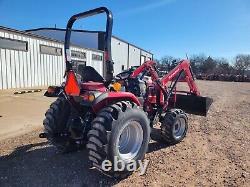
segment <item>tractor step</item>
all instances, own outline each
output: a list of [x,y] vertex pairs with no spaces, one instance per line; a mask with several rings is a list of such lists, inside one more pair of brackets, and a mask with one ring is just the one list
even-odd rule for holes
[[208,97],[197,96],[193,95],[188,95],[176,94],[176,102],[174,108],[178,108],[181,109],[187,113],[203,116],[206,116],[209,109],[213,101],[213,99]]

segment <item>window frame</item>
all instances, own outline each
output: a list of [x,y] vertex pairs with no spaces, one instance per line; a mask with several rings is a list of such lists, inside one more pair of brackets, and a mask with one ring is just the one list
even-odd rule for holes
[[[84,60],[87,59],[87,53],[85,52],[73,50],[71,50],[71,54],[71,58],[84,59]],[[75,54],[79,54],[79,56],[75,55],[77,56],[72,55],[73,54],[75,53]],[[84,58],[81,58],[81,56],[82,54]]]
[[[103,55],[97,54],[92,53],[92,60],[99,61],[103,61]],[[97,56],[102,58],[100,59],[93,58]]]
[[3,37],[0,37],[0,41],[1,39],[5,40],[17,42],[25,44],[26,48],[27,49],[20,49],[3,46],[2,48],[0,45],[0,49],[5,49],[12,50],[21,51],[28,52],[29,48],[29,44],[28,41],[26,41],[15,39]]
[[[63,49],[58,47],[50,46],[42,44],[39,44],[39,50],[40,54],[49,55],[59,56],[63,56]],[[43,52],[42,51],[42,47],[46,47],[56,49],[56,52],[59,48],[60,52],[60,54],[57,54],[57,52],[54,54],[55,53],[51,53],[47,52],[49,53]]]

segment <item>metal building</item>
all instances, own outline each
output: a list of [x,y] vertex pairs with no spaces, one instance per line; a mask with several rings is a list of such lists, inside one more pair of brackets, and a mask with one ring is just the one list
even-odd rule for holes
[[[50,31],[50,35],[47,35],[33,31],[25,32],[0,26],[0,89],[21,88],[55,85],[59,85],[63,81],[63,77],[65,68],[63,48],[64,47],[63,43],[64,31],[62,31],[61,36],[57,30],[57,37],[51,34],[51,29]],[[94,67],[103,76],[103,68],[104,56],[102,47],[103,43],[101,32],[84,32],[76,32],[80,38],[72,38],[71,55],[76,69],[78,69],[86,65]],[[154,58],[152,54],[120,39],[116,37],[112,37],[112,56],[115,63],[114,68],[116,74],[132,66],[137,66],[146,60]],[[80,33],[84,33],[84,38]],[[82,41],[83,43],[79,43],[78,41]]]
[[[112,59],[114,62],[114,74],[117,74],[128,68],[132,66],[138,66],[146,60],[152,60],[154,55],[150,52],[132,44],[115,36],[112,36],[111,41],[111,45]],[[103,51],[104,49],[105,36],[105,32],[97,31],[76,30],[72,30],[71,35],[71,42],[78,46],[85,47],[93,49],[97,49]],[[53,28],[40,28],[36,29],[27,30],[27,32],[33,33],[62,41],[64,41],[65,29]]]

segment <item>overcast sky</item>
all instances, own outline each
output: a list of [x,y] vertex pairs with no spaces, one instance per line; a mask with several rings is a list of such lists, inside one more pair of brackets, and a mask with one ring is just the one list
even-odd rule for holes
[[[250,53],[250,0],[149,0],[76,0],[72,1],[68,0],[42,0],[38,1],[32,0],[0,0],[0,25],[22,30],[41,27],[54,27],[56,23],[58,28],[65,28],[67,20],[71,15],[83,11],[100,6],[106,6],[112,10],[114,17],[114,26],[113,33],[117,36],[154,53],[156,58],[160,58],[165,55],[170,55],[183,58],[188,54],[189,55],[202,53],[216,57],[225,57],[231,59],[238,53]],[[76,24],[75,28],[80,29],[92,29],[96,30],[104,28],[105,16],[97,16],[96,18],[92,18],[85,21],[81,21]]]

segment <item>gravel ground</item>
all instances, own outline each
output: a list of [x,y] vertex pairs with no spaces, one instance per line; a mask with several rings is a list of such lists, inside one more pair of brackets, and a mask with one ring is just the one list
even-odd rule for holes
[[207,117],[202,117],[189,115],[189,129],[188,134],[184,141],[174,146],[168,146],[155,141],[151,141],[148,152],[145,159],[150,160],[146,175],[139,176],[137,171],[127,178],[119,181],[104,176],[97,171],[89,168],[86,149],[76,153],[60,155],[56,153],[54,148],[46,143],[43,139],[38,139],[39,129],[21,136],[4,140],[0,142],[0,186],[104,186],[108,185],[129,186],[133,185],[144,186],[208,186],[250,186],[250,175],[249,177],[250,166],[250,83],[244,83],[214,82],[203,81],[199,81],[198,85],[203,95],[207,95],[213,98],[214,102]]
[[40,127],[41,127],[41,123],[44,117],[44,113],[49,106],[55,99],[42,96],[45,91],[40,92],[36,93],[18,94],[12,94],[17,90],[0,90],[0,141],[4,140],[4,139],[17,136],[31,131]]

